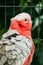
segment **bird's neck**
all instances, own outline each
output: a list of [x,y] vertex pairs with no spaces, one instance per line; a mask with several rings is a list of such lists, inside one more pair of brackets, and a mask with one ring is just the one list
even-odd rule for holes
[[20,22],[16,21],[15,22],[11,22],[11,24],[10,28],[14,30],[17,30],[19,33],[20,34],[27,37],[27,38],[32,39],[31,36],[31,30],[32,24],[28,22],[27,25],[25,22],[21,21]]

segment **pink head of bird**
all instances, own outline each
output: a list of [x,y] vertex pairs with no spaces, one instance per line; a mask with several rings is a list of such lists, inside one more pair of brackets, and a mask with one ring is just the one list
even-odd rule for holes
[[24,21],[25,23],[30,22],[28,23],[32,23],[31,18],[31,16],[27,13],[21,13],[15,16],[16,17],[11,18],[11,21],[15,21],[13,20],[20,21]]

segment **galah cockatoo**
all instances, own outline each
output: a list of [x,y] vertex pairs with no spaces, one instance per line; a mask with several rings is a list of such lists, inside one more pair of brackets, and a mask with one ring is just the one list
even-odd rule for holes
[[[11,18],[11,23],[8,32],[5,33],[5,34],[3,34],[3,36],[2,36],[3,38],[8,38],[8,37],[11,37],[14,36],[14,34],[17,34],[18,36],[16,37],[17,40],[20,40],[21,39],[22,41],[19,42],[15,42],[16,45],[20,46],[18,48],[20,47],[21,48],[22,47],[22,53],[24,53],[24,56],[21,54],[21,50],[18,49],[16,48],[17,52],[19,53],[18,56],[19,57],[19,55],[22,55],[20,56],[22,58],[20,59],[21,61],[18,61],[18,62],[16,61],[16,65],[30,65],[32,61],[33,58],[33,54],[34,54],[34,44],[32,40],[32,37],[31,36],[32,21],[31,21],[31,16],[28,13],[21,13],[15,16],[15,17]],[[10,48],[9,47],[11,46],[8,47],[7,45],[6,49],[4,49],[8,51],[8,48],[9,48],[10,51]],[[12,42],[14,42],[14,39],[11,39]],[[22,64],[19,63],[22,61]],[[24,52],[24,50],[28,52]],[[12,50],[12,49],[15,49],[11,47],[12,49],[11,49]],[[25,41],[23,42],[23,41]],[[25,44],[27,44],[25,45]],[[26,47],[26,46],[28,46]],[[14,47],[14,46],[13,46]]]

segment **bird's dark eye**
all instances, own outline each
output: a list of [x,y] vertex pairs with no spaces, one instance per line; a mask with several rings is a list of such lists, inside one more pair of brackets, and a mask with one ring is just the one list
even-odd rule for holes
[[27,21],[27,19],[23,20],[26,21]]

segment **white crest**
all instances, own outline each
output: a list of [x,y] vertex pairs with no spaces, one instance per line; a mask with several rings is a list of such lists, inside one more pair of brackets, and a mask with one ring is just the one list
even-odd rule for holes
[[18,21],[27,19],[28,20],[32,23],[31,18],[31,16],[27,13],[21,13],[15,16],[16,17],[11,18],[11,22],[13,20],[18,20]]

